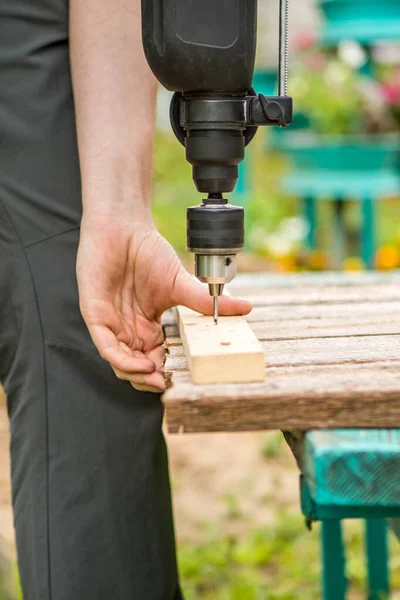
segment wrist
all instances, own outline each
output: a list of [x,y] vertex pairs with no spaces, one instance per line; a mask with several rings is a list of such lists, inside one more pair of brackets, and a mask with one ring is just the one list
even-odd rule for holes
[[83,186],[82,189],[82,203],[83,209],[82,220],[86,223],[104,221],[118,221],[152,223],[151,203],[149,191],[145,189],[141,186],[131,182],[130,185],[121,185],[120,182],[116,182],[107,176],[105,181],[97,180],[96,184]]

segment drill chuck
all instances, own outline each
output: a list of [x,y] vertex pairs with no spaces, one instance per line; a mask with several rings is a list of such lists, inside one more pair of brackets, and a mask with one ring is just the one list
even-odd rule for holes
[[237,269],[236,254],[223,255],[215,254],[195,254],[195,275],[201,282],[209,284],[209,291],[211,296],[220,296],[222,295],[225,284],[233,280],[237,273]]
[[244,242],[244,213],[243,208],[229,204],[221,195],[215,194],[210,196],[204,200],[202,205],[189,207],[187,211],[187,239],[188,249],[195,254],[195,273],[197,278],[204,283],[208,284],[210,293],[213,297],[222,295],[224,285],[232,280],[237,273],[236,256],[243,248]]
[[187,209],[187,244],[189,251],[197,253],[216,254],[229,254],[231,249],[234,254],[242,250],[244,245],[244,212],[242,207],[232,205],[219,194],[211,195],[204,200],[202,204],[198,206],[192,206]]

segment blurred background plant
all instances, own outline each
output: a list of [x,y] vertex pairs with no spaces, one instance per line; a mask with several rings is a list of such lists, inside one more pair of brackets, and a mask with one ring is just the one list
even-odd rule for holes
[[17,567],[16,567],[11,545],[0,536],[0,600],[22,600],[21,591],[18,582]]
[[395,125],[396,131],[400,131],[400,66],[391,66],[382,70],[382,79],[381,92],[391,113],[392,118]]
[[[303,121],[314,133],[329,135],[364,134],[400,132],[400,67],[396,65],[375,64],[366,51],[356,42],[346,42],[341,44],[338,50],[330,48],[324,51],[309,35],[299,34],[296,45],[298,52],[290,83],[297,119],[302,115]],[[371,77],[372,70],[377,78]]]

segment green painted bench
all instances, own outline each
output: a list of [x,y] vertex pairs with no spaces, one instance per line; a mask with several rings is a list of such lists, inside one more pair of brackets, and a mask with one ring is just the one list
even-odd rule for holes
[[296,457],[302,473],[300,477],[301,509],[310,527],[313,521],[322,521],[321,529],[323,562],[323,587],[325,600],[341,600],[345,598],[347,589],[345,549],[343,542],[341,520],[359,518],[365,519],[365,540],[368,574],[368,600],[379,600],[389,595],[389,583],[386,520],[391,519],[394,531],[400,535],[400,430],[325,430],[306,433],[289,433],[285,436]]
[[347,591],[345,549],[342,540],[342,520],[350,518],[364,519],[366,524],[366,557],[368,566],[367,599],[379,600],[388,596],[389,584],[386,520],[400,516],[400,273],[379,274],[371,272],[357,275],[332,273],[277,276],[263,274],[238,276],[231,287],[232,294],[250,297],[254,307],[248,321],[263,345],[265,353],[266,377],[264,383],[204,386],[192,384],[180,338],[172,315],[165,318],[165,331],[170,353],[165,366],[173,383],[164,395],[167,427],[171,433],[280,429],[284,432],[301,470],[301,508],[309,526],[314,521],[322,521],[323,597],[327,600],[344,600]]

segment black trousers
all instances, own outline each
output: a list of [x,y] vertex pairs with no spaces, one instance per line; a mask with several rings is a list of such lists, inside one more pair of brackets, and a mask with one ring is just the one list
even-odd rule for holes
[[118,380],[96,351],[79,312],[75,267],[81,212],[81,198],[74,112],[68,53],[68,0],[14,0],[0,3],[0,379],[7,393],[11,433],[12,491],[20,575],[25,600],[172,600],[179,597],[166,448],[161,432],[162,410],[159,395],[137,392],[128,383]]

